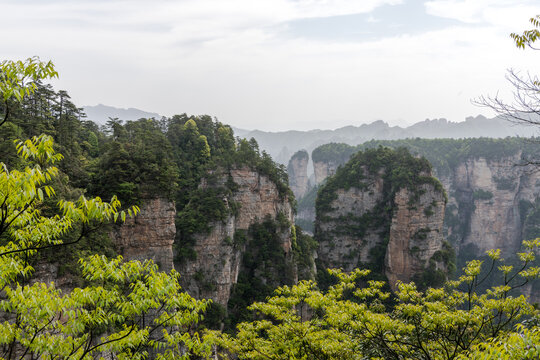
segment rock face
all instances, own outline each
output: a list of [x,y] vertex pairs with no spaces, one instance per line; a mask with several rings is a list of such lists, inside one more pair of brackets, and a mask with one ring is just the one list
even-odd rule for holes
[[[315,236],[319,243],[318,259],[321,266],[341,268],[346,271],[350,271],[357,267],[369,267],[386,276],[393,289],[397,280],[408,282],[426,270],[446,272],[446,265],[433,256],[443,249],[443,223],[446,199],[442,185],[431,175],[429,165],[425,160],[415,159],[410,156],[405,158],[418,172],[410,172],[406,181],[402,178],[396,181],[393,174],[408,171],[407,163],[401,168],[401,157],[396,157],[390,149],[371,150],[382,155],[370,156],[359,153],[320,189],[317,204],[317,216]],[[374,172],[372,163],[366,161],[381,164]]]
[[[211,230],[208,234],[196,234],[194,249],[198,258],[183,263],[180,270],[184,288],[193,296],[200,298],[210,298],[223,306],[228,303],[233,285],[237,283],[239,274],[242,270],[243,253],[249,244],[249,239],[240,242],[239,238],[245,237],[250,226],[260,222],[266,218],[286,220],[289,225],[280,230],[279,237],[281,250],[288,261],[292,263],[292,236],[290,226],[294,224],[292,208],[287,198],[281,198],[276,186],[269,178],[247,168],[231,169],[228,174],[219,177],[217,186],[223,186],[228,179],[233,181],[238,187],[229,201],[240,205],[236,214],[230,213],[224,221],[217,221],[210,224]],[[200,186],[204,188],[210,186],[203,181]]]
[[308,180],[307,169],[309,158],[308,152],[304,150],[300,150],[293,155],[288,164],[287,170],[289,177],[289,185],[295,196],[298,199],[302,198],[308,190]]
[[385,273],[392,287],[398,279],[403,282],[411,281],[413,275],[419,273],[429,266],[429,261],[437,251],[442,250],[443,240],[443,226],[445,206],[444,193],[436,190],[432,184],[424,184],[421,188],[421,194],[415,204],[411,204],[410,200],[412,196],[411,192],[405,188],[396,193],[394,201],[395,208],[391,223],[389,240],[385,256]]
[[313,164],[314,169],[315,181],[316,185],[320,185],[327,177],[334,175],[337,169],[340,164],[336,162],[332,161],[314,161]]
[[114,242],[120,254],[127,260],[140,260],[151,259],[158,264],[161,270],[166,271],[173,269],[173,245],[176,231],[175,222],[175,218],[176,212],[174,203],[166,199],[155,198],[143,201],[143,205],[140,208],[140,212],[135,218],[126,218],[126,222],[113,231],[112,236]]
[[331,203],[332,211],[321,214],[317,213],[318,220],[316,226],[317,238],[319,242],[318,258],[325,267],[337,267],[349,272],[360,265],[370,262],[370,250],[378,245],[382,244],[384,240],[379,234],[385,232],[384,227],[374,223],[369,225],[369,232],[365,228],[355,229],[356,223],[376,212],[376,206],[383,201],[383,181],[381,177],[372,178],[371,185],[365,190],[354,188],[337,190],[337,198]]
[[514,165],[520,162],[520,153],[515,155],[494,160],[488,160],[482,157],[476,158],[469,158],[459,163],[449,175],[439,177],[450,195],[449,199],[448,212],[445,222],[445,230],[449,239],[461,251],[472,252],[478,256],[490,249],[497,248],[501,249],[505,257],[515,254],[525,237],[524,228],[528,214],[535,208],[536,199],[540,196],[540,172],[530,168]]
[[[523,158],[538,158],[538,151],[526,143],[517,143],[516,139],[500,140],[494,145],[493,140],[478,139],[465,142],[447,140],[417,141],[412,143],[412,148],[432,161],[435,176],[441,181],[448,195],[448,200],[444,223],[444,236],[457,251],[458,258],[472,259],[483,255],[487,249],[500,248],[505,257],[514,255],[521,245],[522,240],[540,236],[540,228],[534,224],[539,222],[540,196],[540,173],[531,167],[517,166]],[[343,147],[337,150],[336,154],[314,163],[318,183],[326,178],[340,165],[345,164],[349,157],[350,149]],[[447,153],[435,153],[431,150],[447,146]],[[526,230],[532,228],[536,231]],[[310,208],[306,207],[305,212]]]

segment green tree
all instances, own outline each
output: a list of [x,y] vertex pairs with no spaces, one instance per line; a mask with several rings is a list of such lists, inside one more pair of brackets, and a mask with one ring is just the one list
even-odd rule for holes
[[0,92],[4,105],[4,113],[0,122],[0,126],[9,120],[10,110],[10,101],[16,101],[21,102],[24,97],[34,93],[40,80],[50,78],[57,77],[58,75],[52,62],[43,62],[37,57],[29,58],[25,61],[11,61],[5,60],[0,63]]
[[[369,270],[354,270],[350,275],[338,270],[331,270],[330,274],[337,279],[337,283],[324,292],[317,289],[313,281],[303,281],[292,287],[284,286],[275,291],[275,296],[263,302],[253,304],[248,308],[260,314],[259,320],[238,324],[236,337],[221,336],[219,341],[222,346],[242,359],[464,359],[486,347],[495,339],[500,342],[508,336],[515,338],[514,326],[536,312],[523,295],[511,296],[511,290],[534,278],[538,278],[540,268],[530,265],[540,244],[540,239],[524,242],[525,250],[521,255],[522,265],[517,271],[499,261],[500,251],[490,251],[491,269],[499,267],[504,275],[502,283],[481,295],[475,291],[482,279],[481,273],[482,261],[470,261],[464,270],[464,275],[457,280],[447,282],[443,288],[420,292],[413,283],[407,284],[401,283],[390,308],[385,306],[392,294],[382,290],[385,283],[378,281],[366,281]],[[525,332],[529,338],[537,337],[537,326]]]
[[[162,359],[188,359],[193,354],[204,356],[210,352],[209,343],[203,341],[193,329],[209,302],[196,300],[180,290],[177,272],[161,273],[153,262],[123,262],[121,257],[110,260],[96,254],[79,260],[86,286],[64,293],[52,283],[47,284],[31,278],[34,271],[31,262],[33,256],[46,249],[62,247],[79,241],[100,224],[125,220],[126,215],[135,216],[139,208],[134,207],[120,212],[120,203],[114,195],[109,204],[98,198],[89,199],[81,195],[77,201],[58,200],[58,214],[50,216],[45,215],[44,202],[55,195],[53,180],[60,174],[56,164],[63,156],[55,152],[52,136],[42,135],[18,143],[16,147],[22,170],[12,169],[0,162],[0,311],[2,315],[0,326],[0,355],[2,359],[29,358],[93,359],[97,357],[112,356],[118,359],[142,359],[151,356]],[[0,89],[6,101],[19,101],[34,90],[31,84],[24,83],[26,77],[36,82],[48,73],[41,70],[44,65],[30,60],[26,64],[21,62],[11,75],[0,80]],[[62,241],[75,231],[79,233],[70,244]],[[48,72],[55,71],[51,64]]]
[[[108,123],[112,133],[103,148],[103,153],[99,158],[96,172],[89,187],[92,193],[109,199],[113,194],[117,194],[121,201],[126,204],[140,204],[144,198],[156,197],[173,198],[177,189],[178,175],[178,169],[173,160],[172,149],[158,123],[155,119],[141,119],[137,121],[130,121],[125,124],[113,119]],[[94,133],[90,132],[90,136]]]

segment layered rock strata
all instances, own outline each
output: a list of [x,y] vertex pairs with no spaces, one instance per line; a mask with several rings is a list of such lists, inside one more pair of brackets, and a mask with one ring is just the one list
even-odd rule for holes
[[166,199],[158,198],[144,200],[138,215],[132,218],[126,218],[125,223],[115,229],[112,233],[113,240],[118,252],[127,260],[139,260],[152,259],[155,263],[159,265],[160,270],[169,271],[174,268],[173,261],[173,245],[176,233],[175,220],[176,210],[173,202]]
[[[520,150],[513,155],[488,158],[480,156],[452,157],[448,159],[453,165],[450,169],[434,167],[434,174],[442,183],[448,195],[448,202],[444,224],[444,235],[458,252],[464,251],[468,257],[480,257],[489,249],[500,248],[505,256],[513,256],[520,247],[522,240],[539,235],[540,233],[530,234],[526,231],[531,216],[538,207],[540,192],[540,172],[530,166],[518,166],[522,161],[522,154]],[[314,170],[317,175],[317,182],[321,182],[329,176],[341,165],[329,160],[314,163]]]
[[431,176],[429,164],[424,160],[414,158],[407,153],[397,153],[385,148],[357,154],[332,177],[328,181],[318,192],[315,237],[319,243],[318,257],[320,266],[334,268],[341,268],[346,271],[367,267],[388,278],[390,285],[394,290],[397,280],[407,282],[427,271],[440,271],[444,277],[447,265],[434,255],[443,249],[443,224],[446,200],[444,191],[439,181]]
[[513,156],[495,160],[488,160],[484,158],[468,158],[458,164],[452,173],[440,177],[449,194],[449,212],[446,217],[445,228],[448,237],[460,250],[467,249],[479,256],[489,249],[498,248],[502,250],[504,256],[509,256],[516,253],[527,235],[524,231],[524,225],[529,212],[535,207],[535,203],[540,194],[540,173],[529,167],[516,166],[520,161],[520,153]]
[[[196,234],[193,248],[197,255],[195,260],[188,260],[182,265],[180,270],[184,287],[191,295],[200,298],[209,298],[222,305],[228,303],[233,285],[237,283],[239,274],[242,269],[242,259],[244,251],[249,244],[249,238],[245,241],[238,241],[239,237],[245,236],[251,225],[261,222],[266,218],[276,219],[280,217],[284,218],[289,225],[294,225],[293,210],[287,198],[281,197],[276,186],[268,177],[248,168],[231,169],[228,173],[222,174],[214,186],[224,186],[228,178],[233,181],[237,186],[231,198],[223,200],[230,203],[234,202],[240,206],[235,213],[231,211],[224,221],[216,221],[209,224],[211,229],[208,234]],[[286,260],[292,263],[292,240],[291,227],[287,226],[279,231],[280,246]],[[209,186],[204,180],[200,186],[204,188]]]
[[[419,274],[427,267],[434,254],[442,249],[443,241],[443,226],[445,207],[444,193],[436,190],[432,184],[425,184],[420,187],[421,194],[416,202],[411,203],[411,199],[414,195],[406,188],[402,189],[396,193],[394,200],[395,208],[391,222],[389,240],[385,256],[385,273],[392,287],[399,280],[403,282],[409,282],[415,274]],[[434,264],[440,266],[444,269],[444,264]]]

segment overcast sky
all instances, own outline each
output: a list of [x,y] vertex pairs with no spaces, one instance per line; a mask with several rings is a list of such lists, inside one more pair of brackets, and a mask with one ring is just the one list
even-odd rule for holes
[[67,90],[78,106],[104,104],[119,107],[133,107],[166,115],[178,113],[209,114],[228,124],[242,128],[270,130],[330,128],[368,123],[380,118],[394,125],[406,125],[429,118],[444,117],[452,121],[463,121],[466,116],[490,113],[471,104],[471,99],[488,94],[511,95],[511,90],[504,78],[507,68],[540,74],[540,52],[517,50],[508,34],[530,28],[529,18],[540,13],[540,0],[176,0],[50,0],[0,0],[0,55],[2,59],[23,59],[37,54],[44,60],[53,60],[61,76],[54,87]]

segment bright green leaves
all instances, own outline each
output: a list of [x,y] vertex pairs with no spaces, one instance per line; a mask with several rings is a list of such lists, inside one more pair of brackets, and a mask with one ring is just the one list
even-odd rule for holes
[[[52,137],[44,134],[25,141],[19,141],[16,146],[18,155],[27,160],[29,159],[41,167],[45,168],[63,159],[62,155],[55,152],[53,148],[53,142]],[[46,180],[50,180],[49,176]]]
[[527,360],[534,360],[540,358],[540,328],[536,327],[531,329],[527,328],[522,325],[518,325],[514,332],[499,337],[479,344],[473,347],[472,351],[465,356],[463,355],[458,358],[461,360],[469,359],[474,360],[494,360],[505,359],[512,360],[516,359]]
[[[482,271],[482,261],[470,261],[464,270],[465,274],[458,280],[449,282],[442,288],[419,291],[414,283],[399,283],[396,297],[390,302],[386,301],[390,295],[383,291],[383,282],[363,280],[370,271],[356,269],[350,275],[336,269],[329,272],[340,281],[322,293],[313,282],[303,282],[291,287],[281,287],[275,291],[275,295],[263,303],[254,303],[249,309],[257,312],[262,320],[239,324],[236,337],[222,336],[217,342],[241,359],[354,359],[496,359],[498,353],[502,358],[515,359],[537,359],[539,333],[518,326],[518,332],[513,332],[518,321],[535,314],[534,308],[524,296],[512,296],[511,289],[516,286],[512,281],[518,277],[527,279],[538,278],[540,270],[529,266],[526,260],[517,272],[511,266],[499,265],[506,277],[503,284],[487,290],[484,294],[476,293]],[[492,270],[500,258],[500,252],[496,250],[488,253],[493,262]],[[535,251],[539,239],[524,243],[528,251]],[[509,345],[505,346],[505,336],[509,336]]]
[[499,249],[493,249],[486,252],[486,254],[494,261],[499,260],[501,255],[501,250]]
[[[52,284],[36,282],[31,285],[21,285],[17,281],[27,284],[33,269],[28,260],[42,249],[57,246],[67,246],[63,239],[74,231],[81,231],[76,242],[86,235],[85,229],[139,214],[139,208],[135,206],[125,211],[120,210],[121,203],[114,195],[108,204],[99,198],[89,199],[81,195],[77,201],[59,200],[57,215],[43,216],[43,201],[56,193],[50,184],[59,173],[54,164],[63,157],[55,153],[51,136],[42,135],[18,144],[17,149],[20,160],[27,166],[22,170],[9,170],[5,164],[0,163],[0,288],[2,292],[0,307],[2,318],[0,325],[0,355],[11,359],[21,351],[31,358],[93,359],[108,353],[119,359],[144,359],[148,354],[160,352],[158,359],[183,359],[195,354],[206,357],[212,348],[192,328],[200,319],[210,301],[197,301],[182,291],[178,282],[179,274],[173,271],[169,274],[159,272],[157,265],[152,262],[123,262],[121,258],[109,260],[102,256],[94,255],[80,261],[83,277],[90,285],[64,294]],[[17,348],[17,354],[8,350]]]
[[144,358],[142,354],[154,350],[163,352],[162,358],[167,359],[189,358],[190,354],[206,355],[210,350],[210,346],[199,338],[198,334],[189,332],[189,328],[198,322],[210,301],[197,301],[181,291],[178,281],[179,275],[174,271],[170,274],[159,272],[157,265],[150,261],[124,263],[121,258],[109,260],[101,256],[95,255],[80,261],[85,278],[96,285],[76,289],[64,295],[52,285],[37,283],[31,286],[6,287],[6,298],[0,302],[0,310],[17,317],[17,323],[7,322],[0,324],[0,346],[14,342],[27,349],[29,354],[37,355],[44,354],[70,359],[92,359],[106,351],[125,359]]
[[51,61],[47,62],[40,61],[39,57],[33,57],[22,61],[11,61],[5,60],[0,63],[0,93],[4,101],[13,97],[20,102],[24,97],[32,94],[37,87],[36,84],[39,80],[58,77],[58,73],[54,70],[54,65]]
[[537,29],[526,30],[520,35],[513,32],[510,36],[514,41],[517,47],[523,49],[527,46],[532,47],[532,44],[536,42],[540,37],[540,15],[538,15],[529,19],[530,23]]
[[[75,224],[92,224],[108,222],[121,216],[125,220],[125,212],[120,210],[120,203],[114,196],[110,203],[103,202],[100,198],[88,199],[83,196],[74,202],[60,200],[58,203],[60,215],[49,217],[43,216],[40,210],[42,202],[56,193],[49,184],[58,174],[58,169],[52,165],[63,157],[54,151],[52,138],[46,135],[42,135],[17,144],[18,155],[27,162],[28,166],[23,171],[15,170],[9,171],[3,163],[0,167],[0,235],[4,235],[0,241],[0,264],[6,271],[0,279],[0,287],[4,286],[15,278],[19,274],[26,276],[31,270],[21,262],[27,263],[26,258],[33,255],[40,249],[53,246],[60,245],[64,236],[74,229]],[[129,216],[134,216],[140,211],[136,206],[128,210]]]

